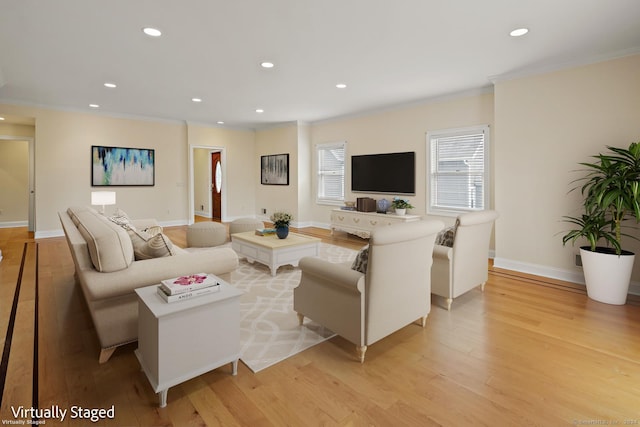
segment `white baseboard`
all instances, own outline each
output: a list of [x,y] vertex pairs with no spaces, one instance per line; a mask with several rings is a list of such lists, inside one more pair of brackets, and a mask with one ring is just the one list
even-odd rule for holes
[[212,218],[212,216],[209,212],[201,211],[194,211],[194,215],[195,215],[207,218]]
[[7,221],[3,222],[0,222],[0,228],[10,228],[23,227],[27,227],[28,225],[28,221]]
[[[518,261],[511,260],[503,258],[494,258],[494,267],[501,268],[518,272],[535,275],[568,282],[584,285],[585,283],[583,274],[573,271]],[[635,295],[640,295],[640,282],[632,281],[629,288],[629,293]]]

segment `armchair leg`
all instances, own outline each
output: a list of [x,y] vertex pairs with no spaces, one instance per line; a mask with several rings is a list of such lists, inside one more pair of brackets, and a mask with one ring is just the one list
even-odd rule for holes
[[447,298],[446,301],[447,306],[447,310],[450,311],[453,300],[452,298]]
[[299,325],[301,326],[303,325],[304,315],[301,313],[297,313],[298,321],[299,321]]
[[422,328],[425,328],[426,327],[426,323],[428,315],[426,315],[421,318],[421,324]]
[[106,363],[115,351],[117,347],[109,347],[111,348],[101,349],[101,351],[99,357],[99,363],[101,364]]
[[367,350],[367,346],[366,345],[364,346],[356,346],[356,348],[359,360],[360,360],[360,363],[363,363],[365,358],[365,354]]
[[483,282],[481,285],[481,291],[484,292],[486,282]]

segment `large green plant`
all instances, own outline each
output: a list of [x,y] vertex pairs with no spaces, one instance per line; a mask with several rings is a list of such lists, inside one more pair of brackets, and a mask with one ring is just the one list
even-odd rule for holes
[[608,147],[609,153],[592,156],[597,160],[591,163],[585,162],[579,164],[585,167],[586,175],[575,181],[584,183],[579,187],[584,199],[584,212],[581,217],[564,217],[566,221],[578,226],[563,236],[563,243],[572,242],[581,237],[586,238],[589,242],[591,251],[595,251],[598,240],[605,239],[614,249],[619,256],[622,252],[621,240],[622,236],[635,237],[622,233],[623,221],[631,217],[635,219],[637,224],[640,220],[640,143],[631,143],[628,148]]

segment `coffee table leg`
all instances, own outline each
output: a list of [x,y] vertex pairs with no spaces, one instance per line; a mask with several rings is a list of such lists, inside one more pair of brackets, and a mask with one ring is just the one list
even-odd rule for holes
[[237,359],[232,362],[232,375],[237,375],[238,359]]
[[161,408],[162,408],[166,407],[167,401],[167,397],[168,389],[164,389],[166,390],[162,390],[158,393],[159,397],[159,403]]

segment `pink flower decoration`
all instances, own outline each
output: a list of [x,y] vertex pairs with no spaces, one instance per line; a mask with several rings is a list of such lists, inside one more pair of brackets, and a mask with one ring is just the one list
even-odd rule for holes
[[183,286],[187,286],[195,284],[199,284],[203,282],[206,278],[206,276],[196,275],[192,275],[188,276],[184,276],[180,277],[174,281],[174,284],[183,285]]

